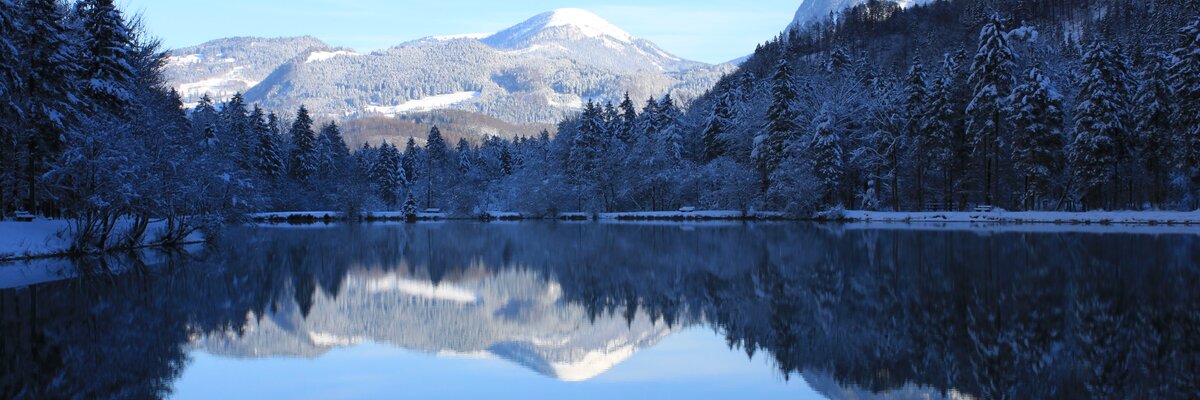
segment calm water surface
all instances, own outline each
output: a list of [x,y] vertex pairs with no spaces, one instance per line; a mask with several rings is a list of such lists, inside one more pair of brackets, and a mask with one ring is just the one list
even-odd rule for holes
[[[177,398],[181,399],[282,398],[701,398],[804,399],[929,398],[1200,398],[1200,231],[1178,228],[948,227],[884,225],[447,223],[440,224],[269,226],[231,229],[210,246],[178,252],[148,252],[67,262],[55,260],[0,267],[0,336],[0,398]],[[47,278],[47,268],[54,273],[86,275],[78,279]]]

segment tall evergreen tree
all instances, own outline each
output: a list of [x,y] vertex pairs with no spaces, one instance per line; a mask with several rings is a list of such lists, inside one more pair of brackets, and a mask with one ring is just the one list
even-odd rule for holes
[[396,147],[385,142],[379,149],[379,153],[371,170],[371,174],[381,200],[389,207],[397,207],[400,194],[403,188],[404,174],[401,155]]
[[812,144],[814,175],[818,181],[818,189],[825,205],[834,205],[837,200],[837,191],[841,186],[845,171],[844,151],[842,141],[842,136],[833,120],[832,113],[827,102],[813,122],[813,135]]
[[666,94],[659,102],[659,112],[655,114],[655,121],[654,125],[661,144],[663,153],[669,161],[673,164],[678,162],[684,158],[684,140],[682,134],[682,128],[679,121],[681,112],[670,95]]
[[942,195],[940,199],[943,209],[948,209],[952,207],[954,191],[955,153],[955,123],[958,116],[953,104],[953,96],[950,86],[954,83],[949,76],[935,80],[929,91],[929,99],[923,114],[928,136],[926,145],[928,152],[928,157],[934,168],[940,171]]
[[999,176],[999,153],[1007,127],[1007,118],[1003,111],[1007,109],[1006,100],[1010,97],[1015,65],[1015,56],[1009,44],[1004,27],[1004,21],[998,16],[993,16],[982,28],[979,37],[979,47],[971,67],[970,84],[972,91],[972,99],[967,108],[967,128],[972,140],[975,162],[982,167],[984,202],[988,204],[995,204],[994,196]]
[[83,65],[86,78],[85,83],[92,98],[108,111],[115,112],[122,110],[131,100],[130,86],[134,78],[132,67],[133,40],[119,9],[115,6],[113,0],[81,0],[77,5],[85,33],[85,55]]
[[1180,30],[1180,42],[1174,53],[1175,61],[1170,70],[1171,88],[1178,105],[1173,120],[1183,130],[1180,141],[1182,166],[1190,176],[1191,198],[1192,202],[1191,207],[1200,207],[1200,18]]
[[588,181],[599,166],[599,160],[602,155],[604,142],[603,137],[603,131],[602,110],[590,101],[585,106],[580,118],[578,131],[571,144],[568,157],[568,171],[577,183]]
[[931,123],[927,110],[931,96],[927,74],[919,59],[915,59],[906,76],[905,97],[903,103],[903,110],[905,116],[904,127],[905,137],[899,150],[905,152],[911,156],[913,167],[914,184],[916,200],[914,204],[918,207],[922,207],[925,201],[924,191],[925,187],[925,177],[928,169],[929,155],[930,131]]
[[316,134],[313,129],[313,122],[306,107],[301,106],[289,132],[291,140],[291,151],[289,157],[289,175],[294,179],[305,184],[318,170],[316,151]]
[[636,123],[638,116],[635,106],[628,93],[626,92],[621,103],[617,106],[620,114],[620,123],[617,132],[617,137],[627,145],[634,143],[635,135]]
[[5,33],[0,36],[0,115],[13,122],[20,113],[20,106],[16,103],[21,84],[20,77],[21,51],[18,47],[18,41],[24,33],[25,27],[19,24],[19,7],[10,0],[0,0],[0,32]]
[[1010,103],[1014,108],[1009,112],[1016,133],[1011,146],[1012,151],[1011,158],[1014,170],[1021,176],[1023,189],[1020,198],[1022,207],[1027,210],[1035,209],[1041,199],[1048,194],[1050,181],[1055,170],[1064,144],[1062,128],[1064,123],[1061,97],[1054,88],[1048,78],[1037,68],[1032,68],[1026,75],[1024,81],[1014,89]]
[[[22,90],[20,76],[21,53],[17,45],[25,28],[19,24],[19,7],[10,0],[0,0],[0,32],[4,32],[0,37],[0,119],[7,121],[20,121],[22,113],[18,95]],[[16,185],[18,137],[16,133],[20,129],[17,124],[11,123],[0,127],[0,219],[10,212],[11,201],[16,200],[9,198],[10,192]]]
[[223,153],[234,163],[245,170],[253,169],[253,150],[257,140],[253,132],[253,122],[250,118],[248,109],[244,99],[240,93],[236,94],[227,102],[218,113],[220,122],[219,136]]
[[256,140],[256,145],[254,153],[255,166],[260,174],[270,180],[278,179],[286,172],[286,165],[278,142],[278,138],[272,125],[277,122],[273,113],[268,116],[263,116],[264,112],[257,104],[251,114],[250,119],[253,125],[253,133]]
[[338,170],[349,160],[350,156],[349,148],[344,139],[340,129],[336,122],[331,122],[323,126],[319,134],[317,152],[320,168],[323,173],[328,175],[333,174]]
[[464,138],[461,137],[456,147],[456,152],[458,155],[458,171],[460,175],[465,176],[471,171],[472,166],[474,163],[469,142]]
[[418,171],[421,165],[422,149],[415,143],[415,138],[410,137],[407,142],[402,161],[402,167],[405,174],[403,184],[407,187],[411,187],[415,185],[417,181],[423,175]]
[[767,123],[763,130],[754,140],[754,147],[752,155],[756,162],[759,170],[762,185],[761,189],[765,193],[770,185],[770,177],[783,161],[788,143],[799,134],[800,129],[796,122],[799,114],[793,109],[798,95],[792,80],[792,70],[786,58],[779,62],[772,78],[772,102],[767,115]]
[[1094,209],[1113,204],[1104,191],[1106,185],[1112,184],[1117,172],[1121,138],[1125,137],[1127,129],[1122,118],[1122,101],[1118,96],[1120,83],[1113,67],[1117,58],[1103,41],[1095,41],[1084,55],[1078,104],[1075,111],[1075,129],[1070,156],[1076,183],[1081,189],[1085,206]]
[[38,178],[42,175],[51,156],[61,150],[68,123],[79,119],[82,115],[78,82],[77,78],[81,72],[77,50],[71,41],[70,32],[64,22],[64,18],[57,0],[28,0],[24,2],[22,25],[27,29],[17,46],[23,49],[24,62],[20,67],[19,81],[23,83],[20,108],[25,115],[24,135],[20,140],[25,148],[25,209],[37,212],[42,189],[38,184]]
[[1169,179],[1170,174],[1175,165],[1177,150],[1182,148],[1179,138],[1181,131],[1172,120],[1172,93],[1168,80],[1167,69],[1169,65],[1168,55],[1156,54],[1149,58],[1146,68],[1142,71],[1135,104],[1137,104],[1137,139],[1140,144],[1138,152],[1151,184],[1150,201],[1157,207],[1162,208],[1166,207]]
[[444,188],[447,177],[445,173],[449,170],[449,164],[451,157],[449,148],[438,127],[433,126],[428,136],[425,151],[426,155],[425,159],[426,163],[425,169],[426,195],[426,207],[432,208],[435,204],[436,196]]
[[710,162],[726,154],[728,150],[727,136],[731,130],[736,116],[735,112],[736,108],[733,103],[733,94],[729,91],[724,91],[720,95],[703,128],[702,139],[704,147],[704,162]]

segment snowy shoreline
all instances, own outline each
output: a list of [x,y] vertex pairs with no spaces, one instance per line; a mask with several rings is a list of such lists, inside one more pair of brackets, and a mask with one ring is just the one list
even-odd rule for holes
[[[772,212],[710,211],[670,211],[585,214],[581,213],[563,213],[557,218],[527,218],[516,212],[487,212],[488,218],[459,218],[463,220],[594,220],[602,222],[629,222],[650,221],[663,223],[701,221],[814,221],[836,223],[848,223],[857,228],[894,228],[902,226],[923,229],[992,229],[1015,226],[1038,227],[1035,231],[1059,231],[1053,227],[1093,227],[1116,226],[1141,227],[1174,227],[1173,232],[1181,233],[1200,232],[1200,211],[1186,212],[1154,211],[1084,212],[902,212],[836,211],[825,214],[823,218],[807,219],[786,218],[782,213]],[[4,262],[69,256],[68,221],[39,219],[33,222],[0,221],[0,262]],[[261,223],[278,223],[335,222],[344,220],[344,213],[319,211],[251,214],[250,218]],[[363,215],[365,221],[394,221],[404,219],[399,212],[374,212]],[[445,213],[419,213],[418,220],[456,220]],[[152,241],[158,222],[149,227],[146,242],[140,248],[152,248],[161,245]],[[202,243],[204,238],[198,234],[194,234],[180,245]]]
[[[70,249],[69,220],[58,220],[38,219],[31,222],[0,221],[0,263],[72,256]],[[166,223],[158,220],[147,227],[147,233],[140,246],[125,250],[139,250],[160,247],[165,247],[162,243],[158,243],[153,240]],[[182,241],[171,246],[180,246],[196,244],[205,242],[201,233],[194,233]],[[106,252],[96,252],[88,254],[102,254]]]
[[966,223],[1011,224],[1130,225],[1200,225],[1200,211],[1184,212],[1160,211],[1128,211],[1060,212],[1016,212],[1004,211],[982,212],[883,212],[861,211],[844,211],[837,215],[829,216],[826,220],[849,222],[898,222],[921,223],[943,222]]

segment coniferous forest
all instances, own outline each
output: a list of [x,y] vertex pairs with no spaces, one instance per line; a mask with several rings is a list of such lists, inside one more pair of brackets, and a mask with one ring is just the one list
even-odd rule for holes
[[[349,149],[336,122],[316,119],[306,110],[265,110],[238,97],[219,105],[207,99],[187,110],[161,76],[167,54],[135,16],[124,15],[110,0],[0,0],[0,215],[23,210],[74,221],[80,246],[104,248],[138,242],[150,220],[167,220],[174,238],[254,212],[318,210],[353,211],[440,209],[465,217],[489,210],[510,210],[541,217],[566,212],[673,210],[685,205],[708,209],[779,210],[801,218],[829,209],[904,210],[964,210],[982,204],[1014,210],[1197,209],[1200,205],[1200,5],[1190,0],[1130,1],[947,0],[905,9],[889,1],[869,1],[818,23],[792,29],[759,46],[741,67],[700,98],[595,99],[551,133],[512,139],[492,137],[448,143],[434,126],[425,141],[407,139]],[[109,235],[119,221],[133,221],[134,229],[116,239]]]

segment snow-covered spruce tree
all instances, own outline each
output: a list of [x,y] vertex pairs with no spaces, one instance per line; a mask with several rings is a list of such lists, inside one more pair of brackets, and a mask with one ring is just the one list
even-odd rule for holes
[[[1076,185],[1080,188],[1085,208],[1097,209],[1115,204],[1105,191],[1105,186],[1113,183],[1118,166],[1121,139],[1127,135],[1127,129],[1122,118],[1124,105],[1119,96],[1119,77],[1114,69],[1116,57],[1104,42],[1097,41],[1090,45],[1084,56],[1082,69],[1079,77],[1081,85],[1075,116],[1074,138],[1070,147],[1070,160]],[[1116,195],[1116,190],[1111,194]]]
[[1137,141],[1139,145],[1137,151],[1150,181],[1150,201],[1157,208],[1161,209],[1166,207],[1168,199],[1170,175],[1177,161],[1177,150],[1183,147],[1179,136],[1181,131],[1172,121],[1172,105],[1174,104],[1168,80],[1167,70],[1170,60],[1166,54],[1155,54],[1150,56],[1140,76],[1136,100]]
[[919,59],[914,59],[905,79],[905,96],[902,104],[904,117],[905,149],[898,149],[909,155],[908,159],[912,162],[913,185],[915,200],[913,204],[917,207],[923,207],[925,203],[924,187],[925,183],[925,177],[929,168],[930,122],[928,118],[929,101],[931,96],[928,79],[923,65]]
[[655,128],[662,146],[662,150],[672,166],[677,166],[679,162],[683,160],[685,153],[684,148],[685,146],[682,134],[682,127],[679,120],[681,112],[669,94],[666,94],[659,103],[659,112],[654,115],[658,118],[655,123]]
[[[0,31],[5,34],[0,34],[0,119],[7,121],[20,121],[22,114],[18,94],[23,91],[22,83],[19,79],[21,56],[17,43],[26,28],[18,23],[19,9],[16,4],[9,0],[0,0]],[[0,128],[0,219],[9,214],[12,199],[8,196],[16,185],[17,175],[17,149],[18,145],[16,132],[19,128],[14,124],[2,124]]]
[[410,222],[415,221],[418,216],[418,210],[417,201],[410,190],[406,197],[403,207],[403,213],[406,219]]
[[579,184],[586,184],[592,180],[594,172],[598,165],[598,161],[602,154],[603,138],[603,122],[601,118],[601,109],[594,103],[589,101],[585,106],[583,111],[579,118],[579,130],[572,140],[569,151],[567,170],[573,181]]
[[1182,166],[1191,180],[1187,184],[1190,194],[1190,208],[1200,208],[1200,20],[1196,20],[1180,30],[1180,45],[1174,52],[1175,62],[1170,69],[1171,90],[1177,103],[1177,107],[1173,120],[1178,127],[1183,130],[1180,141]]
[[335,180],[325,183],[332,184],[336,184],[339,178],[339,171],[343,170],[345,165],[350,157],[350,151],[344,139],[339,126],[335,122],[331,122],[322,127],[318,137],[317,146],[317,151],[319,170],[325,180]]
[[289,176],[298,182],[305,184],[309,183],[312,176],[316,173],[318,168],[316,156],[316,134],[313,129],[313,121],[305,107],[301,106],[298,110],[296,117],[288,133],[291,140],[291,151],[289,157]]
[[19,38],[17,46],[23,49],[24,62],[19,70],[18,79],[23,85],[19,100],[20,108],[24,114],[23,135],[17,137],[18,146],[24,147],[25,157],[23,171],[25,209],[34,212],[41,208],[41,196],[45,190],[39,184],[39,178],[45,172],[47,162],[61,151],[66,131],[71,122],[79,119],[84,113],[83,95],[77,78],[82,73],[79,64],[78,48],[72,42],[71,32],[64,24],[64,17],[57,0],[27,0],[23,2],[20,24],[27,30]]
[[131,35],[124,19],[112,0],[81,0],[76,6],[85,34],[83,47],[85,48],[84,56],[81,58],[87,92],[97,105],[109,112],[121,112],[131,100],[130,86],[135,73],[132,69],[133,52]]
[[783,59],[778,64],[772,79],[772,102],[767,115],[767,124],[755,138],[752,156],[756,163],[759,170],[763,193],[769,189],[771,176],[779,166],[785,156],[785,152],[789,142],[799,135],[800,129],[796,122],[798,117],[794,107],[798,95],[792,80],[792,71],[787,60]]
[[624,144],[629,145],[633,143],[635,139],[635,132],[638,115],[633,102],[630,97],[627,91],[618,107],[620,115],[620,123],[617,132],[617,136]]
[[949,76],[934,81],[929,91],[929,98],[922,118],[925,122],[928,136],[925,144],[928,152],[927,156],[933,169],[940,172],[941,188],[941,197],[937,199],[942,203],[943,210],[952,208],[954,189],[954,182],[955,124],[957,116],[954,106],[950,86],[954,83]]
[[823,204],[827,206],[836,206],[838,201],[838,192],[841,187],[843,178],[845,174],[845,166],[842,135],[834,122],[829,105],[825,104],[816,118],[813,122],[813,134],[811,148],[814,165],[814,175],[817,179],[819,185],[818,190],[823,199]]
[[1011,146],[1011,159],[1014,169],[1019,175],[1022,187],[1020,197],[1021,206],[1026,210],[1038,209],[1040,203],[1049,193],[1049,184],[1057,168],[1064,142],[1063,129],[1064,120],[1062,106],[1062,99],[1046,76],[1037,68],[1032,68],[1025,75],[1024,80],[1014,89],[1010,102],[1012,110],[1008,111],[1015,133]]
[[728,150],[727,138],[733,126],[733,120],[737,117],[735,113],[736,108],[733,103],[733,94],[729,91],[725,91],[720,94],[714,107],[703,128],[702,139],[704,147],[703,161],[710,162],[717,158],[725,155]]
[[220,151],[225,159],[221,162],[232,169],[243,171],[250,171],[254,169],[253,162],[254,147],[256,141],[252,131],[254,122],[250,120],[249,112],[243,96],[238,92],[224,105],[218,113],[220,127],[219,131]]
[[254,152],[254,165],[260,176],[269,181],[273,181],[283,176],[286,171],[286,165],[275,133],[270,124],[275,117],[273,113],[270,117],[263,116],[264,112],[257,104],[250,116],[253,134],[256,140],[256,144]]
[[1009,44],[1004,27],[1005,21],[995,14],[982,28],[979,37],[979,46],[970,70],[969,83],[972,89],[972,99],[967,108],[967,130],[974,148],[973,159],[983,175],[982,188],[984,203],[992,204],[996,202],[995,191],[998,186],[999,174],[999,151],[1005,139],[1004,135],[1007,131],[1007,119],[1004,110],[1008,109],[1006,102],[1010,96],[1015,64],[1015,56]]
[[461,176],[465,176],[469,175],[473,168],[475,161],[468,141],[464,138],[461,137],[456,147],[456,152],[458,156],[458,171]]
[[450,164],[451,158],[450,150],[438,127],[432,127],[428,136],[425,150],[425,191],[427,208],[434,208],[439,200],[439,196],[446,187],[449,173],[452,169]]
[[417,145],[414,137],[409,137],[403,154],[402,163],[402,168],[404,172],[404,179],[403,183],[405,187],[411,188],[415,186],[417,182],[424,175],[420,171],[422,164],[423,152],[421,147]]
[[380,147],[379,152],[371,171],[371,175],[379,197],[388,208],[398,206],[399,197],[403,186],[404,172],[402,166],[402,157],[396,147],[385,142]]

